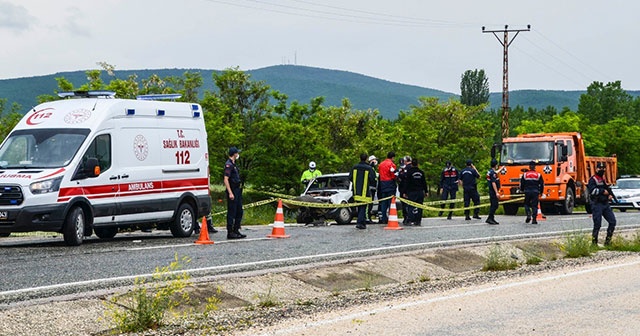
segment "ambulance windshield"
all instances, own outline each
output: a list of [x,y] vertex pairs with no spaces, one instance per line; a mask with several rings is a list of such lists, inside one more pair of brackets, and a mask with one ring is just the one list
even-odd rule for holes
[[0,167],[5,169],[16,168],[55,168],[65,166],[69,164],[84,141],[90,132],[90,129],[29,129],[27,130],[17,130],[10,134],[0,149]]
[[527,164],[532,161],[549,164],[553,163],[554,153],[554,142],[516,142],[514,143],[506,143],[502,145],[501,160],[501,164],[510,165],[520,165]]

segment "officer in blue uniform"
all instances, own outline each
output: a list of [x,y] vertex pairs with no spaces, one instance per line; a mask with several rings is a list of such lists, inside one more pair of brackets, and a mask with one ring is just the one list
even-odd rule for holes
[[239,157],[240,150],[235,147],[229,147],[229,157],[225,164],[224,173],[224,182],[227,201],[227,239],[239,239],[247,237],[239,232],[243,214],[242,203],[242,194],[241,181],[238,168],[236,165],[236,161]]
[[605,245],[610,245],[616,224],[616,218],[609,204],[610,199],[614,198],[610,191],[609,186],[604,176],[606,167],[604,162],[598,162],[596,166],[596,174],[589,179],[587,188],[590,198],[592,213],[593,226],[592,237],[592,244],[597,245],[598,243],[598,237],[601,226],[602,218],[604,217],[608,223],[607,233],[605,240]]
[[544,183],[543,178],[541,174],[535,170],[536,164],[534,160],[529,163],[529,170],[523,173],[520,182],[520,189],[525,193],[524,205],[526,216],[525,224],[526,223],[538,224],[537,219],[537,215],[539,200],[539,195],[543,193]]
[[[472,160],[466,160],[466,166],[460,173],[460,180],[462,184],[463,189],[463,193],[464,207],[468,208],[472,200],[475,207],[480,204],[480,197],[477,188],[477,179],[480,178],[480,174],[475,167]],[[474,208],[474,212],[473,219],[482,219],[479,215],[480,208]],[[470,210],[468,209],[464,211],[465,216],[465,220],[471,220],[470,214]]]
[[[441,173],[440,186],[441,196],[441,200],[454,199],[456,198],[456,194],[458,190],[459,177],[457,169],[452,165],[451,161],[447,161],[445,167]],[[449,211],[447,219],[452,219],[452,213],[453,212]],[[450,203],[449,209],[454,208],[455,203]],[[442,216],[444,211],[440,211],[437,216]],[[441,204],[441,208],[445,209],[445,204]]]
[[488,217],[486,223],[493,225],[500,224],[495,220],[494,216],[499,206],[498,194],[500,186],[500,182],[496,170],[498,163],[496,159],[491,159],[491,169],[487,172],[486,177],[488,185],[489,191],[490,201],[490,205]]

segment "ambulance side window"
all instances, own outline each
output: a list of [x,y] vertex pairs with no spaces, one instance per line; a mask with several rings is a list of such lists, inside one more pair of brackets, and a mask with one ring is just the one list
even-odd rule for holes
[[90,145],[84,155],[82,159],[83,165],[87,160],[89,158],[94,158],[98,159],[99,164],[101,172],[108,170],[111,166],[111,138],[109,134],[104,134],[96,137]]

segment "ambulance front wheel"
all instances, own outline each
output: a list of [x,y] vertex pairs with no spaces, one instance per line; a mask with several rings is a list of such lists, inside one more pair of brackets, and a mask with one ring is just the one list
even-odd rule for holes
[[188,203],[184,203],[179,206],[175,219],[170,228],[171,232],[174,237],[189,237],[192,233],[195,227],[196,223],[196,216],[194,210]]
[[66,245],[73,246],[77,246],[81,244],[83,240],[85,228],[85,215],[83,209],[80,207],[73,207],[69,212],[65,220],[63,230],[63,235]]

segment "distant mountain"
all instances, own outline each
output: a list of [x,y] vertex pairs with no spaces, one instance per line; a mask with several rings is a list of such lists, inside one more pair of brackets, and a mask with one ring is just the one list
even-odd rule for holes
[[[355,109],[378,109],[384,118],[395,119],[401,110],[408,110],[412,105],[416,105],[420,96],[438,97],[442,102],[452,98],[459,98],[456,94],[434,89],[397,83],[350,72],[292,65],[280,65],[246,71],[251,75],[253,80],[263,80],[274,89],[287,95],[290,101],[297,101],[302,104],[306,104],[314,97],[325,96],[325,106],[339,106],[343,98],[348,98]],[[24,111],[35,105],[37,95],[52,94],[57,87],[55,78],[64,77],[77,87],[87,82],[85,71],[73,71],[33,77],[0,80],[0,98],[7,98],[9,103],[16,102],[22,106]],[[561,111],[564,106],[576,111],[580,95],[586,91],[519,90],[510,92],[510,107],[519,106],[541,109],[551,105]],[[143,70],[116,70],[116,78],[125,79],[134,74],[140,79],[145,79],[154,74],[163,78],[169,76],[181,76],[187,71],[201,73],[204,80],[201,92],[215,90],[211,75],[217,70],[195,69],[147,69]],[[490,98],[491,108],[497,109],[501,108],[501,93],[491,93]],[[103,74],[103,80],[108,83],[112,78]],[[640,92],[629,92],[639,96]]]

